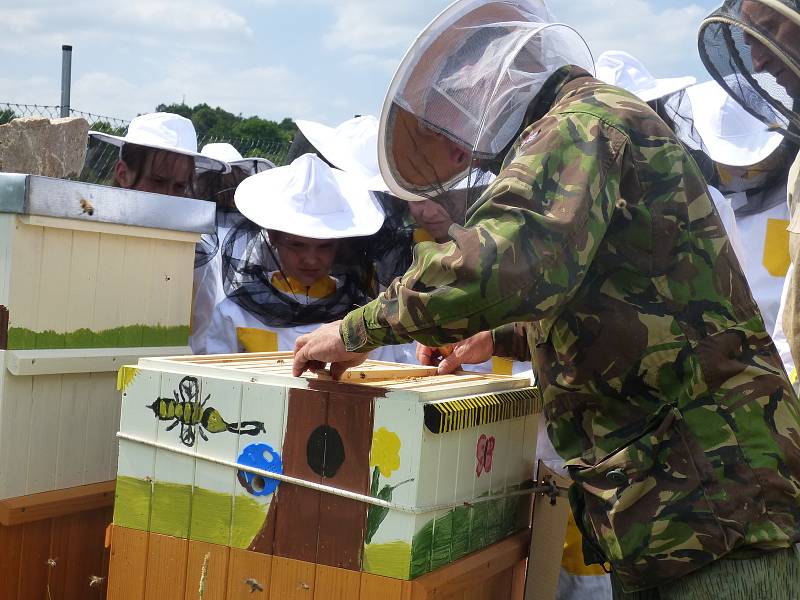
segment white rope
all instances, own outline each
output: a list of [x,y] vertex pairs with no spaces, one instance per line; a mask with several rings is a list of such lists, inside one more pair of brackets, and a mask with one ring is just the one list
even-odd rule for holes
[[460,506],[469,506],[484,502],[518,496],[530,495],[536,493],[537,489],[533,488],[511,491],[500,494],[484,496],[463,502],[416,507],[404,505],[351,491],[265,470],[235,462],[209,456],[124,433],[119,431],[116,436],[120,439],[219,465],[228,467],[272,479],[372,505],[417,515],[435,511],[451,509]]

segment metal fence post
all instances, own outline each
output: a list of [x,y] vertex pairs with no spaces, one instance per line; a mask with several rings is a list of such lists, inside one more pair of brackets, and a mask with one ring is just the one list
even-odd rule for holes
[[72,45],[62,45],[62,62],[61,85],[60,117],[66,117],[70,116],[71,73]]

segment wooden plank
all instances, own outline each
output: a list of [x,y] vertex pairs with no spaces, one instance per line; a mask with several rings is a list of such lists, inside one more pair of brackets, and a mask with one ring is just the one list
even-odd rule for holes
[[[121,345],[118,334],[113,333],[100,334],[129,323],[127,316],[122,310],[120,296],[124,291],[125,272],[124,268],[125,248],[125,238],[117,235],[108,235],[102,234],[99,241],[98,262],[93,317],[91,330],[95,332],[96,344],[100,346],[115,347]],[[102,341],[98,339],[102,335]]]
[[[188,538],[191,520],[192,490],[196,460],[192,457],[177,454],[166,449],[156,448],[149,531],[182,538]],[[177,448],[184,451],[196,452],[196,444],[198,425],[174,418],[166,420],[158,419],[157,435],[156,440],[161,445]],[[177,402],[200,402],[203,397],[199,378],[186,377],[173,373],[163,373],[161,379],[161,389],[159,397],[174,404],[177,396]],[[150,418],[156,420],[156,414],[151,410]]]
[[142,600],[144,596],[147,565],[149,536],[147,532],[122,527],[112,526],[111,533],[111,550],[107,589],[107,600]]
[[437,374],[437,367],[429,367],[415,366],[411,368],[399,366],[395,367],[381,367],[367,365],[365,368],[355,368],[349,369],[342,375],[341,380],[353,382],[376,380],[392,380],[401,378],[418,377],[427,377]]
[[523,600],[525,591],[525,583],[527,571],[527,560],[521,561],[513,568],[511,593],[510,596],[510,600]]
[[64,296],[69,287],[71,262],[72,232],[65,230],[44,229],[41,265],[41,274],[37,291],[37,321],[36,348],[64,347],[64,339],[50,336],[48,332],[62,333],[66,332],[67,314],[67,305]]
[[[59,376],[61,380],[61,390],[59,406],[57,449],[54,459],[55,465],[55,489],[63,489],[84,484],[87,430],[95,427],[94,416],[88,413],[89,395],[85,392],[89,387],[91,375],[87,374],[70,374]],[[101,460],[105,457],[93,456],[93,460]]]
[[119,320],[115,326],[126,325],[130,326],[120,335],[119,346],[143,346],[142,325],[149,324],[147,320],[149,307],[152,302],[157,302],[161,300],[153,297],[151,287],[152,283],[149,266],[158,260],[153,251],[153,239],[126,237],[123,262],[113,267],[121,270],[124,275],[115,301],[119,306]]
[[298,560],[294,560],[278,556],[273,556],[272,565],[272,573],[270,585],[270,598],[276,600],[310,600],[314,598],[315,578],[316,565]]
[[[288,408],[286,387],[246,383],[242,385],[240,422],[253,421],[263,423],[263,432],[253,436],[238,435],[237,457],[258,450],[263,458],[262,467],[278,464],[282,455],[286,416]],[[243,475],[244,484],[237,476],[234,499],[233,519],[231,527],[231,547],[246,548],[267,554],[274,553],[275,508],[277,508],[276,493],[268,491],[275,488],[275,483],[260,478],[249,481],[258,483],[257,488],[247,487],[247,477]],[[253,452],[249,461],[245,458],[246,462],[253,461],[259,452]],[[268,456],[270,448],[275,455]]]
[[[16,216],[8,213],[0,214],[0,304],[4,308],[9,305],[10,294],[9,285],[10,284],[13,255],[12,251],[14,242],[16,222]],[[3,309],[0,309],[0,325],[2,325],[2,317]],[[5,309],[5,317],[7,318],[8,313]],[[2,329],[0,329],[0,337],[2,337]],[[1,343],[0,349],[4,349]]]
[[[418,588],[422,598],[436,599],[452,593],[482,585],[487,579],[510,568],[526,558],[530,539],[530,531],[523,531],[480,551],[469,555],[449,565],[414,580],[413,585]],[[560,558],[553,559],[560,563]],[[550,598],[554,597],[554,591]]]
[[359,600],[403,600],[403,594],[404,582],[399,580],[366,573],[362,573]]
[[55,485],[56,462],[55,458],[57,450],[62,383],[61,376],[55,375],[33,377],[32,400],[28,457],[28,467],[25,494],[37,493],[54,489]]
[[93,597],[100,598],[89,585],[91,575],[100,576],[102,567],[105,520],[104,511],[78,513],[54,519],[51,539],[50,556],[54,562],[49,572],[49,584],[51,596],[63,600],[82,600]]
[[189,544],[187,562],[185,600],[225,600],[229,558],[229,547],[191,540]]
[[19,215],[20,221],[28,225],[57,229],[92,232],[111,235],[146,238],[152,238],[160,240],[173,240],[187,243],[196,244],[200,237],[200,233],[195,233],[118,224],[95,221],[89,221],[33,215]]
[[[72,244],[70,260],[68,287],[66,289],[66,298],[60,298],[67,305],[65,327],[65,332],[75,332],[79,330],[91,330],[94,311],[94,303],[96,294],[97,274],[99,255],[99,241],[100,237],[98,233],[75,231],[72,234]],[[66,346],[72,348],[71,339],[77,334],[67,335]],[[77,340],[75,346],[86,346]],[[86,331],[87,337],[92,335]]]
[[114,481],[105,482],[45,492],[8,499],[0,501],[0,524],[8,526],[54,518],[90,510],[113,506],[115,485]]
[[117,372],[123,364],[136,364],[140,357],[155,356],[167,356],[185,351],[189,348],[182,346],[166,347],[112,348],[56,349],[11,350],[6,353],[6,367],[13,375],[45,375],[71,373],[86,373]]
[[[370,495],[370,469],[369,458],[373,428],[373,398],[358,395],[330,393],[327,405],[327,425],[330,429],[325,452],[325,468],[331,471],[332,477],[323,477],[322,482],[333,487]],[[346,569],[361,570],[367,512],[367,504],[324,493],[320,499],[317,563]]]
[[195,245],[183,242],[163,241],[164,251],[164,259],[162,263],[168,295],[163,318],[164,323],[168,325],[189,325],[191,317],[191,298],[192,300],[194,253]]
[[78,577],[83,578],[74,587],[81,593],[73,600],[90,599],[106,599],[106,583],[108,579],[109,549],[106,545],[106,534],[111,526],[113,514],[113,506],[100,509],[84,513],[86,542],[85,552],[91,557],[89,573],[77,573]]
[[86,387],[82,390],[87,397],[87,413],[90,417],[91,426],[87,427],[86,436],[86,450],[84,464],[84,481],[88,483],[116,478],[119,446],[120,442],[116,437],[121,421],[121,394],[116,388],[116,373],[90,373]]
[[514,567],[511,567],[491,577],[480,586],[486,599],[503,598],[511,598],[511,594],[513,582]]
[[[422,405],[417,402],[398,402],[388,398],[382,397],[375,400],[373,422],[373,444],[370,451],[371,476],[377,477],[377,489],[382,489],[387,485],[394,488],[391,495],[392,501],[405,506],[417,506],[417,497],[419,486],[422,437]],[[366,540],[364,570],[377,575],[400,579],[410,578],[411,558],[411,548],[414,534],[430,516],[418,516],[398,511],[388,511],[382,519],[374,517],[383,513],[373,512],[373,527],[377,526],[370,539]]]
[[[561,566],[561,561],[570,507],[566,493],[561,493],[557,498],[555,505],[551,504],[550,499],[545,496],[537,496],[534,502],[532,533],[530,545],[525,600],[550,600],[555,597]],[[546,475],[555,480],[556,484],[566,490],[572,482],[557,474],[548,468],[540,461],[537,473],[537,480],[541,481]]]
[[184,600],[185,592],[188,546],[188,540],[157,534],[151,533],[149,538],[148,547],[144,600]]
[[0,366],[0,384],[2,391],[0,395],[0,452],[4,465],[0,473],[0,498],[7,498],[25,495],[29,452],[30,424],[33,416],[32,407],[33,382],[31,377],[15,377]]
[[361,573],[357,571],[337,568],[324,565],[318,564],[316,568],[315,579],[314,600],[355,600],[360,597]]
[[21,547],[20,574],[17,596],[18,600],[45,600],[47,596],[47,591],[50,567],[48,563],[50,548],[52,521],[48,519],[29,523],[22,525],[23,531]]
[[[40,227],[31,227],[18,222],[14,237],[12,253],[12,266],[9,290],[9,326],[28,329],[34,331],[38,330],[38,300],[40,292],[40,280],[42,265],[42,254],[44,235],[44,230]],[[18,348],[36,348],[35,339],[30,339],[21,344],[11,347]]]
[[[313,469],[308,459],[323,465],[325,447],[319,444],[320,439],[310,442],[312,432],[319,438],[320,427],[325,427],[327,394],[323,392],[292,389],[289,393],[286,427],[283,445],[283,462],[285,474],[317,483],[322,483],[322,475]],[[273,500],[276,504],[274,554],[278,556],[297,559],[311,563],[316,562],[320,512],[320,492],[285,483],[278,487]]]
[[16,600],[16,593],[19,582],[22,551],[23,525],[11,526],[6,526],[0,525],[0,558],[0,579],[3,583],[3,588],[10,591],[9,600]]
[[[200,460],[195,463],[194,487],[192,498],[191,517],[189,535],[189,539],[228,546],[231,542],[231,530],[237,481],[235,469]],[[201,398],[206,404],[205,410],[211,408],[217,410],[220,418],[227,424],[234,424],[240,421],[242,394],[242,383],[219,379],[201,378],[200,383]],[[237,461],[238,435],[229,431],[215,432],[206,432],[200,424],[197,429],[195,445],[198,453],[209,457],[233,462]]]
[[[152,485],[154,474],[155,450],[145,445],[125,440],[118,440],[119,454],[116,499],[114,509],[114,524],[149,532],[152,500]],[[120,431],[150,441],[156,441],[158,421],[150,407],[161,392],[161,373],[143,369],[130,368],[122,371],[122,411],[120,419]]]
[[231,547],[227,580],[227,591],[226,600],[252,600],[256,598],[260,600],[268,600],[270,595],[272,563],[273,556],[247,551]]

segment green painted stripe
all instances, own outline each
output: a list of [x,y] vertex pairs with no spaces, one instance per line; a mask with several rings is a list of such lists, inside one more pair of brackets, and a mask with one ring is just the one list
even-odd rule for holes
[[8,350],[95,348],[186,346],[188,342],[190,330],[188,326],[156,326],[132,325],[96,332],[84,328],[69,332],[59,333],[50,330],[39,332],[13,326],[8,329]]

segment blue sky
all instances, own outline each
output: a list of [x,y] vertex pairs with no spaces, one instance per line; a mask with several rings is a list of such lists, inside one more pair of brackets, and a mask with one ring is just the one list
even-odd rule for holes
[[[378,113],[395,67],[418,31],[449,2],[445,0],[130,0],[123,2],[115,0],[28,0],[24,3],[0,0],[4,18],[0,24],[0,55],[4,56],[0,76],[0,102],[59,104],[61,44],[74,45],[72,106],[81,110],[128,119],[137,114],[152,111],[159,102],[208,103],[238,113],[278,119],[285,117],[312,119],[333,125],[356,114]],[[595,56],[608,49],[627,50],[639,58],[658,77],[693,75],[702,81],[708,78],[697,55],[696,32],[701,19],[720,3],[714,0],[549,0],[556,17],[581,31]]]

